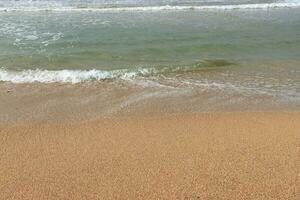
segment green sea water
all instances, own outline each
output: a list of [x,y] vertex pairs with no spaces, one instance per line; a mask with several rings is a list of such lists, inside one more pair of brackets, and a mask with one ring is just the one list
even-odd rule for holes
[[149,112],[163,114],[180,112],[243,111],[273,111],[277,110],[300,111],[300,7],[285,7],[280,4],[259,4],[257,9],[251,4],[232,5],[225,7],[213,4],[214,8],[204,8],[200,7],[157,7],[127,8],[123,10],[114,7],[107,10],[100,9],[72,8],[60,7],[56,9],[37,10],[41,7],[15,10],[0,10],[0,101],[3,110],[0,115],[0,121],[28,120],[32,117],[38,121],[50,117],[53,121],[63,119],[90,118],[102,116],[119,115],[124,111],[124,115]]
[[296,8],[238,9],[186,9],[180,10],[176,9],[162,10],[91,10],[81,10],[15,11],[0,12],[0,82],[25,83],[83,83],[92,81],[115,80],[146,87],[170,88],[190,90],[197,88],[197,94],[202,91],[217,91],[216,95],[222,98],[232,93],[252,98],[256,95],[263,96],[264,101],[270,97],[278,101],[284,101],[294,105],[300,104],[300,8]]
[[68,69],[97,69],[106,70],[143,67],[190,65],[205,60],[225,60],[229,62],[268,60],[296,60],[300,58],[300,8],[292,9],[247,10],[213,11],[174,11],[152,12],[25,12],[14,12],[0,13],[0,67],[10,70],[39,69],[57,70]]

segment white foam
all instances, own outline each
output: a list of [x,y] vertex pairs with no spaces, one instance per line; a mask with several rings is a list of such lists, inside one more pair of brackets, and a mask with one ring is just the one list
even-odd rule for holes
[[14,83],[32,83],[36,82],[45,83],[53,83],[57,82],[64,83],[78,83],[93,80],[104,80],[117,78],[124,79],[128,79],[133,78],[140,74],[148,73],[144,70],[138,70],[134,71],[122,70],[107,71],[99,70],[59,70],[55,71],[47,70],[41,70],[39,69],[33,70],[13,71],[0,68],[0,81],[6,81]]
[[24,38],[27,40],[33,40],[31,41],[36,40],[40,37],[33,35],[29,35]]
[[250,4],[246,4],[224,5],[220,5],[198,6],[168,6],[170,5],[162,6],[152,6],[130,7],[88,7],[84,8],[76,7],[32,7],[28,6],[12,7],[4,7],[0,8],[0,11],[55,11],[59,12],[72,11],[93,11],[110,12],[133,11],[153,11],[176,10],[223,10],[246,9],[260,9],[283,8],[293,8],[300,7],[300,1],[290,1],[292,2],[276,3],[272,3]]

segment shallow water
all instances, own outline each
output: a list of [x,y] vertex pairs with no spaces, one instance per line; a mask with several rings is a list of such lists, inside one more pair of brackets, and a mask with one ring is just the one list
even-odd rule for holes
[[1,67],[9,70],[38,69],[58,70],[65,69],[98,69],[105,70],[177,65],[190,65],[207,59],[211,60],[220,59],[236,62],[247,60],[299,59],[300,45],[300,8],[295,9],[247,10],[221,11],[175,11],[147,12],[66,12],[54,12],[49,13],[41,12],[9,12],[0,14],[0,59]]
[[[62,1],[63,5],[57,6],[58,1],[34,1],[28,2],[20,1],[13,4],[0,4],[6,11],[0,11],[0,82],[2,90],[18,90],[29,83],[31,90],[27,92],[33,96],[42,91],[37,88],[53,87],[57,84],[79,84],[90,92],[85,97],[98,98],[102,107],[110,99],[116,99],[115,107],[123,107],[129,100],[131,106],[146,99],[159,107],[157,100],[169,102],[169,110],[183,110],[196,111],[238,110],[277,109],[282,108],[296,110],[300,108],[300,12],[299,1],[228,1],[180,1],[173,1],[172,6],[164,7],[172,1],[132,1],[85,1],[88,5],[84,7],[78,6],[81,2],[71,5],[69,1]],[[120,99],[103,91],[102,86],[111,87],[110,94],[118,91],[125,95]],[[10,92],[3,93],[2,99],[9,99]],[[92,85],[97,85],[98,92],[88,89]],[[81,102],[82,95],[73,97]],[[54,90],[48,94],[56,96]],[[96,109],[98,114],[104,110]],[[132,93],[125,93],[133,88]],[[104,94],[108,99],[101,99]],[[10,5],[16,10],[8,9]],[[93,99],[84,101],[92,103]]]

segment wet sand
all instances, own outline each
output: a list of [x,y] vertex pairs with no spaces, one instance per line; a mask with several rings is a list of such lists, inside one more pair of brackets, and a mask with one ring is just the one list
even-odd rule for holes
[[116,117],[102,118],[73,123],[35,123],[0,125],[0,199],[157,199],[299,199],[299,157],[300,113],[284,112],[224,112],[222,113],[184,114],[144,117]]
[[101,118],[106,117],[137,117],[162,116],[172,114],[177,114],[217,112],[255,112],[259,111],[270,112],[274,111],[279,112],[300,111],[300,96],[298,95],[294,98],[287,97],[279,98],[281,93],[279,89],[276,95],[268,95],[264,93],[257,94],[252,91],[248,93],[241,93],[237,91],[231,91],[230,87],[226,88],[213,89],[206,86],[200,87],[165,85],[145,79],[130,83],[123,81],[88,82],[79,84],[62,84],[58,83],[46,84],[35,83],[33,84],[15,84],[7,82],[0,83],[0,124],[56,123],[63,122],[75,122]]

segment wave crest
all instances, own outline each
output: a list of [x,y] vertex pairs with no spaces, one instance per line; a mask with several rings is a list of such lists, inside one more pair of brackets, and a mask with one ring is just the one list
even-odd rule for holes
[[196,6],[172,6],[168,5],[162,6],[151,6],[129,7],[88,7],[90,6],[84,7],[79,6],[73,7],[40,7],[28,6],[8,7],[0,7],[0,11],[55,11],[59,12],[70,11],[92,11],[109,12],[132,11],[152,11],[175,10],[223,10],[246,9],[260,9],[283,8],[293,8],[300,7],[300,2],[296,1],[291,2],[277,3],[271,3],[249,4],[245,4],[223,5],[218,5]]
[[104,80],[118,78],[126,79],[127,78],[132,78],[137,75],[137,72],[127,72],[124,70],[107,71],[99,70],[58,70],[54,71],[50,70],[45,70],[37,69],[33,70],[13,71],[4,69],[0,69],[0,81],[8,81],[14,83],[31,83],[35,82],[48,83],[53,83],[57,82],[66,83],[78,83],[91,80]]
[[0,68],[0,81],[5,81],[15,83],[35,83],[33,82],[50,83],[60,82],[63,83],[78,83],[88,81],[96,81],[118,79],[126,80],[133,79],[137,77],[143,77],[159,75],[164,74],[177,73],[175,74],[190,72],[210,68],[217,68],[221,67],[234,65],[234,63],[229,62],[225,60],[205,60],[192,65],[176,66],[157,67],[145,68],[125,69],[113,70],[108,71],[95,69],[89,70],[69,70],[65,69],[61,70],[32,69],[17,71],[9,70],[4,68]]

